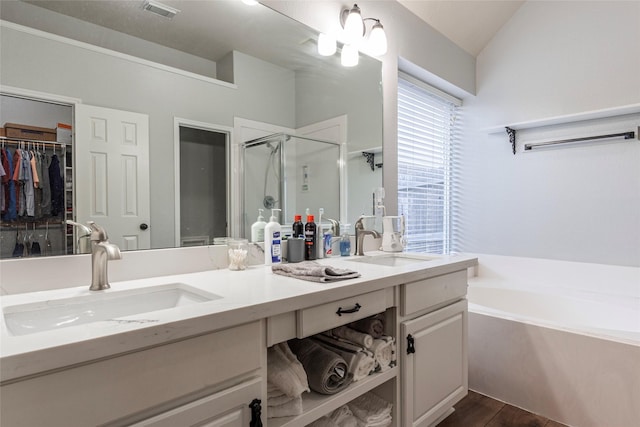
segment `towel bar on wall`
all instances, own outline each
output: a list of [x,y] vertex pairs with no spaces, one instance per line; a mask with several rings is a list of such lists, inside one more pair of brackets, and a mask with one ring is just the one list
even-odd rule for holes
[[[619,133],[593,136],[551,141],[538,143],[524,144],[524,151],[529,151],[535,148],[545,147],[554,145],[567,144],[590,141],[608,139],[619,138],[623,138],[626,140],[633,139],[636,137],[636,133],[633,131]],[[640,128],[639,126],[638,131],[639,139],[640,137]]]

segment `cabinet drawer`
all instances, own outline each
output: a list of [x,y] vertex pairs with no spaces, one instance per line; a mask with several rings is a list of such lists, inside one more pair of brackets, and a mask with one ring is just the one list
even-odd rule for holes
[[384,311],[387,307],[386,289],[381,290],[345,299],[300,310],[297,311],[297,338],[302,338],[334,328]]
[[431,308],[436,308],[445,304],[459,299],[465,296],[467,292],[467,270],[458,271],[402,285],[400,290],[401,310],[401,315],[404,316],[423,310]]
[[2,397],[0,404],[3,425],[28,426],[63,425],[68,427],[79,426],[100,425],[163,405],[260,368],[264,343],[261,322],[253,322],[244,325],[92,363],[2,386]]

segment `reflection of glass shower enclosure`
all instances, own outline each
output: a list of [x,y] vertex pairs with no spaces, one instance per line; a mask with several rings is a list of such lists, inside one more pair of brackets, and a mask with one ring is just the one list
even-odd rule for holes
[[324,208],[324,218],[340,219],[341,163],[341,148],[339,143],[281,133],[279,133],[248,141],[243,144],[244,192],[244,224],[245,236],[249,236],[251,224],[257,219],[258,209],[264,209],[265,222],[269,220],[272,208],[283,209],[278,221],[282,224],[292,224],[295,213],[303,215],[303,222],[307,222],[304,215],[307,208],[317,219],[319,209]]

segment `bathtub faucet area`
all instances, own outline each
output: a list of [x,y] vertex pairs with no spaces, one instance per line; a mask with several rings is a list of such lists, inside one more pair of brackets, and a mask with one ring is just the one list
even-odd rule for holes
[[104,290],[110,288],[108,281],[108,261],[121,259],[121,252],[117,245],[109,242],[106,230],[101,226],[92,221],[88,222],[91,229],[91,236],[90,234],[91,247],[92,279],[90,289],[91,291]]

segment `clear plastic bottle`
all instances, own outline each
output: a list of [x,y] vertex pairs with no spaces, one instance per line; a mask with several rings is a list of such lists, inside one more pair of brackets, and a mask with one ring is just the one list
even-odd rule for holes
[[340,255],[343,256],[350,256],[351,252],[351,242],[350,237],[346,229],[347,228],[344,228],[340,240]]

